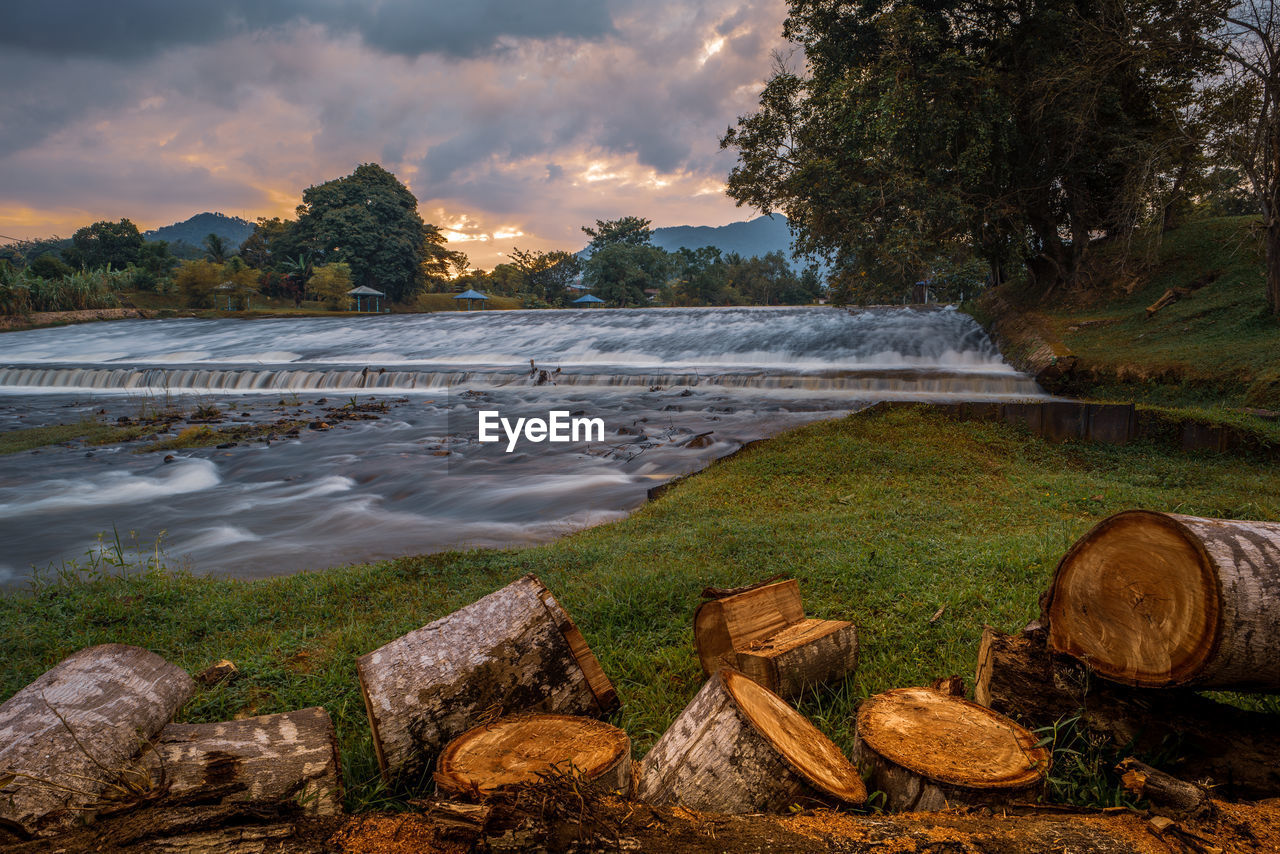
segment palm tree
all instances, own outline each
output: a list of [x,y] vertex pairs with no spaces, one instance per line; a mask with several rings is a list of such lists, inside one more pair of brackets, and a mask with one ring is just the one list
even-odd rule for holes
[[203,242],[206,260],[220,264],[225,262],[231,254],[225,240],[219,235],[215,233],[210,233],[205,238]]

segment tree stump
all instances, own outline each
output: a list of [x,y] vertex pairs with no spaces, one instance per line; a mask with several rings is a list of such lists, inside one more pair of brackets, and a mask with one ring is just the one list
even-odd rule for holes
[[155,736],[192,694],[195,684],[185,672],[150,651],[117,643],[80,649],[0,705],[0,825],[24,836],[59,830],[98,802],[129,796],[136,784],[126,773],[146,742]]
[[701,603],[694,616],[695,645],[705,674],[710,675],[722,668],[736,669],[783,697],[798,697],[806,687],[843,678],[856,669],[858,648],[856,630],[851,622],[805,618],[797,581],[790,580],[750,587]]
[[676,804],[692,809],[733,814],[779,811],[793,804],[863,803],[867,795],[860,776],[838,747],[785,701],[737,671],[724,669],[713,675],[641,762],[637,783],[637,799],[654,804]]
[[631,786],[630,740],[624,731],[595,719],[563,715],[523,715],[503,719],[470,730],[450,742],[440,756],[434,780],[443,793],[481,798],[522,784],[536,783],[546,775],[574,776],[597,791],[629,794]]
[[1091,675],[1085,667],[1070,657],[1052,654],[1046,647],[1044,630],[1037,625],[1014,637],[987,627],[980,647],[975,689],[976,701],[1034,728],[1049,726],[1062,719],[1079,716],[1085,728],[1105,736],[1113,745],[1150,754],[1165,752],[1168,742],[1177,743],[1176,760],[1167,769],[1186,779],[1214,781],[1219,796],[1256,799],[1280,796],[1280,729],[1275,715],[1248,711],[1212,701],[1189,690],[1129,688]]
[[330,816],[342,813],[342,794],[336,737],[332,720],[323,708],[315,707],[302,710],[218,723],[190,724],[170,724],[161,731],[153,750],[145,752],[141,762],[152,779],[165,782],[171,796],[179,797],[217,785],[235,789],[221,802],[295,803],[303,815]]
[[860,765],[869,768],[873,787],[885,793],[887,809],[898,811],[934,811],[954,806],[995,804],[1034,799],[1042,788],[1049,768],[1050,752],[1036,746],[1037,738],[1030,732],[989,709],[963,699],[924,688],[902,688],[866,699],[858,709],[854,756]]
[[522,711],[598,716],[616,707],[617,699],[612,685],[567,613],[534,575],[529,575],[455,612],[359,658],[357,668],[383,779],[417,779],[424,775],[447,742],[484,720]]
[[1050,648],[1085,662],[1094,672],[1114,681],[1138,687],[1187,687],[1274,691],[1280,688],[1280,523],[1217,520],[1139,510],[1121,512],[1103,521],[1074,545],[1059,564],[1044,604]]

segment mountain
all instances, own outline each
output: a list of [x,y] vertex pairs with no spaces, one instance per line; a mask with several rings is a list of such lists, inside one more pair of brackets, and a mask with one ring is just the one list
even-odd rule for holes
[[238,217],[230,217],[220,213],[206,212],[196,215],[182,222],[145,232],[142,236],[147,240],[164,240],[172,244],[183,243],[193,247],[200,247],[208,234],[213,233],[222,237],[231,248],[237,248],[254,230],[255,224]]
[[760,256],[779,250],[791,258],[791,238],[787,219],[778,213],[750,220],[732,223],[721,227],[698,226],[679,226],[653,229],[652,244],[670,252],[682,248],[695,249],[710,246],[718,247],[725,254],[735,252],[745,257]]

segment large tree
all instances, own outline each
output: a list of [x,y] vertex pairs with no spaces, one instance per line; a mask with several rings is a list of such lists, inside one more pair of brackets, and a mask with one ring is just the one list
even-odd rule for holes
[[72,264],[91,269],[105,266],[118,270],[124,269],[128,265],[137,262],[144,241],[136,225],[130,220],[123,218],[117,222],[99,221],[78,230],[72,236],[73,245],[63,253]]
[[1214,42],[1225,61],[1224,74],[1207,92],[1211,150],[1243,171],[1262,219],[1265,250],[1267,301],[1272,314],[1280,314],[1280,11],[1272,0],[1242,0],[1225,11]]
[[1168,178],[1192,153],[1181,124],[1199,74],[1213,62],[1204,36],[1212,29],[1213,0],[866,0],[791,0],[784,33],[804,51],[807,67],[802,73],[779,62],[761,97],[758,113],[741,118],[721,142],[740,153],[728,191],[741,204],[786,213],[796,231],[799,249],[832,258],[837,285],[847,293],[866,280],[899,284],[951,272],[976,252],[999,282],[1012,262],[1024,262],[1043,289],[1073,283],[1092,238],[1125,233],[1145,216],[1167,204]]
[[301,253],[319,263],[348,263],[353,283],[383,290],[392,300],[403,301],[422,289],[427,277],[447,275],[451,254],[445,247],[446,240],[435,226],[424,223],[417,210],[417,198],[392,174],[375,163],[361,164],[351,175],[307,188],[288,239],[281,241],[285,256],[294,257]]
[[552,306],[563,306],[566,302],[567,288],[581,272],[581,263],[577,255],[561,250],[548,251],[530,250],[521,250],[517,248],[511,253],[512,262],[520,272],[524,279],[523,291],[536,296]]

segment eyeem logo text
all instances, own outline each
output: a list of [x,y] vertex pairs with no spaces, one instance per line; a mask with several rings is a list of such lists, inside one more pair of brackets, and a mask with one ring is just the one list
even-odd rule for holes
[[514,422],[501,416],[498,410],[479,410],[478,415],[478,441],[482,443],[494,443],[504,441],[499,432],[499,427],[507,440],[506,453],[512,453],[521,438],[530,443],[552,442],[561,443],[604,440],[604,422],[602,418],[571,417],[569,410],[549,410],[547,419],[535,418],[517,418]]

